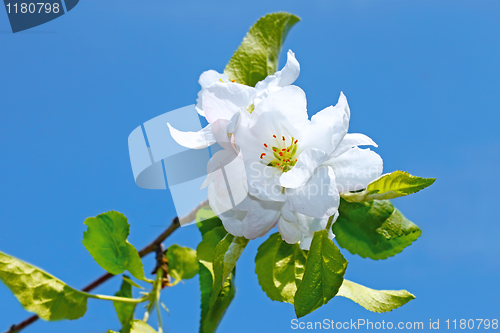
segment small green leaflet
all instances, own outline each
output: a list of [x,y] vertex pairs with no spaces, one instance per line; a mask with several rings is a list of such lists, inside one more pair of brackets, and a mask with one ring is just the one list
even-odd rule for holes
[[120,274],[127,270],[137,279],[142,280],[145,278],[142,263],[138,251],[127,240],[130,226],[125,216],[117,211],[111,211],[94,217],[87,218],[84,223],[89,227],[84,234],[83,243],[94,259],[101,267],[110,273],[115,275]]
[[214,275],[213,268],[213,254],[215,249],[221,240],[225,237],[227,233],[223,227],[218,227],[203,234],[203,239],[198,245],[197,250],[197,254],[199,262],[199,273],[201,297],[201,306],[200,333],[211,333],[215,331],[227,308],[234,297],[236,289],[234,285],[234,269],[225,281],[217,299],[212,306],[209,306],[211,292],[213,288]]
[[259,283],[263,290],[271,300],[290,303],[293,304],[296,291],[304,273],[307,256],[306,252],[302,250],[298,244],[289,244],[284,241],[279,233],[275,233],[259,246],[257,255],[255,259],[256,266],[255,271],[258,277]]
[[198,210],[195,220],[200,231],[203,236],[207,232],[215,228],[222,226],[222,222],[215,214],[210,207],[205,206]]
[[415,296],[405,290],[375,290],[350,281],[345,279],[337,295],[348,298],[370,311],[379,313],[391,311],[407,303],[413,299],[415,299]]
[[294,304],[296,314],[298,318],[302,317],[312,312],[330,301],[338,292],[343,282],[343,278],[348,263],[330,238],[329,240],[327,229],[315,232],[308,255],[304,275],[295,295]]
[[213,288],[211,292],[209,306],[211,306],[217,301],[219,294],[223,287],[225,282],[235,267],[237,261],[249,241],[249,240],[243,237],[236,237],[228,233],[217,245],[213,253],[213,269],[214,277]]
[[132,286],[137,288],[145,290],[144,289],[143,287],[139,285],[127,276],[125,275],[122,276],[123,280],[124,280]]
[[385,259],[398,253],[408,246],[420,236],[421,232],[419,228],[413,223],[407,219],[387,200],[379,200],[357,203],[351,203],[341,199],[339,210],[339,217],[333,225],[333,231],[340,246],[346,249],[353,254],[357,254],[364,258],[368,257],[372,259]]
[[[122,333],[126,333],[130,331],[130,325],[133,318],[136,304],[112,301],[119,319],[123,327],[121,331]],[[132,285],[127,280],[131,280],[123,278],[120,290],[114,295],[120,297],[132,298]]]
[[131,325],[131,328],[130,333],[158,333],[153,328],[146,323],[140,320],[134,320]]
[[391,173],[383,175],[370,183],[364,191],[353,193],[343,193],[341,197],[350,202],[359,202],[377,200],[391,199],[415,193],[433,184],[436,178],[425,178],[417,177],[403,171],[395,171]]
[[52,321],[66,319],[76,319],[81,317],[85,314],[87,306],[87,295],[66,285],[65,283],[40,269],[4,253],[0,252],[0,279],[12,292],[26,310],[36,313],[42,319]]
[[168,266],[169,270],[168,274],[175,279],[174,285],[183,280],[193,278],[198,272],[199,268],[198,261],[195,250],[185,247],[181,247],[176,244],[172,244],[167,250],[166,254],[169,264]]
[[289,31],[300,19],[291,13],[279,12],[266,15],[261,18],[252,26],[239,47],[230,60],[224,71],[230,80],[253,87],[258,82],[275,73],[277,70],[279,54]]
[[196,222],[202,222],[202,221],[210,219],[216,216],[212,209],[208,206],[203,206],[196,212],[196,216],[195,218]]
[[[134,320],[131,324],[130,331],[127,331],[127,333],[158,333],[153,328],[146,323],[140,320]],[[107,333],[119,333],[108,329]],[[120,333],[124,333],[122,330]]]

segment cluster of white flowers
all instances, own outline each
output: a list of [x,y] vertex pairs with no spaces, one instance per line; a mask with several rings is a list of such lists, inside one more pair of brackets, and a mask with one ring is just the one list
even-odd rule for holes
[[[199,91],[197,107],[199,114],[207,119],[209,125],[198,132],[181,132],[170,126],[171,135],[181,145],[195,149],[204,148],[216,142],[225,148],[213,155],[208,167],[209,175],[207,179],[209,204],[218,216],[229,233],[251,239],[263,236],[277,224],[281,236],[288,243],[300,243],[300,248],[309,249],[314,232],[325,228],[329,217],[337,218],[341,192],[360,190],[382,174],[382,160],[379,155],[369,149],[357,148],[364,145],[378,146],[366,135],[347,133],[350,116],[350,110],[345,96],[341,92],[337,105],[328,107],[308,119],[305,93],[301,88],[292,85],[299,75],[300,67],[293,52],[289,51],[285,67],[252,87],[229,81],[227,77],[212,70],[202,73],[199,82],[203,90]],[[225,174],[212,172],[222,168]],[[233,196],[228,201],[228,193]],[[228,192],[228,179],[231,186]]]

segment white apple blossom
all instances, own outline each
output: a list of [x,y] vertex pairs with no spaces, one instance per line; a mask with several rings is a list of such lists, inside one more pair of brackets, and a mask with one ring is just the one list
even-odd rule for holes
[[282,88],[291,84],[296,80],[300,72],[300,66],[293,53],[290,49],[287,54],[287,62],[283,69],[257,83],[255,88],[238,83],[229,81],[225,74],[221,74],[213,70],[206,71],[200,76],[199,83],[202,88],[198,94],[196,109],[201,116],[205,117],[209,124],[204,128],[197,132],[183,132],[174,128],[168,124],[172,137],[180,144],[186,147],[194,149],[199,149],[208,147],[216,142],[212,129],[213,123],[221,119],[229,120],[236,114],[240,112],[251,113],[258,104],[271,93],[278,91]]
[[[361,134],[347,134],[350,112],[345,96],[342,93],[336,106],[331,106],[319,112],[309,120],[307,114],[305,93],[297,86],[289,86],[271,94],[256,106],[252,114],[241,114],[234,131],[234,142],[239,149],[245,164],[250,199],[275,204],[265,208],[278,212],[278,228],[283,238],[289,243],[304,242],[311,235],[304,225],[316,222],[326,225],[326,220],[337,212],[340,200],[339,192],[358,190],[363,188],[382,173],[382,159],[370,149],[359,149],[358,145],[377,145],[368,137]],[[261,229],[263,234],[276,223],[275,214],[267,214]],[[259,237],[259,231],[251,235],[240,232],[245,237]],[[242,219],[242,229],[246,221]]]
[[[263,236],[277,224],[283,239],[289,243],[300,243],[301,248],[308,249],[314,232],[325,228],[329,217],[337,214],[340,201],[340,192],[360,190],[382,173],[382,160],[379,155],[369,149],[357,148],[363,145],[377,146],[370,138],[362,134],[347,134],[350,116],[350,109],[342,92],[336,107],[330,106],[308,119],[305,93],[298,87],[289,85],[298,77],[299,64],[290,50],[287,64],[283,70],[258,83],[255,88],[230,82],[212,73],[204,75],[220,82],[207,83],[209,79],[203,80],[199,103],[209,125],[201,131],[184,133],[169,127],[176,142],[191,148],[203,148],[217,141],[225,149],[214,154],[208,169],[209,175],[206,181],[210,206],[221,219],[227,231],[234,235],[252,239]],[[222,167],[226,170],[225,176],[214,172]],[[232,193],[240,196],[239,200],[228,200]],[[228,191],[228,181],[237,185]]]

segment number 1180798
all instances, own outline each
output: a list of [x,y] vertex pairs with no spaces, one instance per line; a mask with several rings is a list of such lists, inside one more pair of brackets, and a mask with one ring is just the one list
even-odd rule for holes
[[48,14],[52,12],[53,13],[59,13],[60,9],[59,3],[20,3],[22,4],[15,3],[11,4],[7,2],[6,6],[8,14],[14,13],[31,14],[44,13]]
[[447,329],[471,329],[469,330],[476,329],[498,329],[498,319],[458,319],[460,320],[455,319],[451,320],[449,319],[445,321],[447,324]]

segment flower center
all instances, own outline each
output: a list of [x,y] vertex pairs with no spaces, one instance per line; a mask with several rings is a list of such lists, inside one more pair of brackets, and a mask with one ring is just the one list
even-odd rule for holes
[[270,166],[278,168],[285,172],[289,171],[297,162],[297,158],[294,157],[297,151],[297,145],[298,141],[292,137],[287,139],[285,136],[278,137],[277,135],[273,135],[274,146],[269,145],[266,143],[263,144],[265,148],[265,152],[260,155],[261,161],[268,166]]

